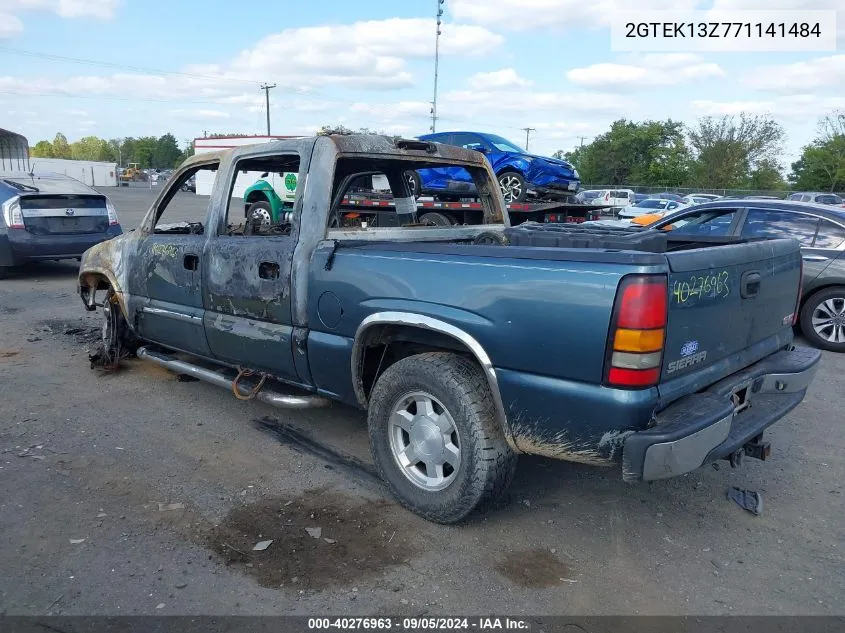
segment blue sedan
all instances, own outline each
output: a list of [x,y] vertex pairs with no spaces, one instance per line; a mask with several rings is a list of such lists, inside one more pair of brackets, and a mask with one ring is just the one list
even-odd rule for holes
[[[577,170],[567,161],[530,154],[515,144],[497,135],[471,132],[446,132],[420,136],[418,139],[466,148],[484,153],[493,167],[506,202],[522,202],[529,196],[548,198],[567,198],[579,190],[580,180]],[[469,173],[461,167],[422,169],[408,176],[416,193],[434,194],[443,197],[474,196],[475,188]]]

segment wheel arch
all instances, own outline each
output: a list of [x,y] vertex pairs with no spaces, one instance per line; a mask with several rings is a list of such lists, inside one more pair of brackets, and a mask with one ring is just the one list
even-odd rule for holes
[[87,311],[95,311],[97,307],[94,301],[96,291],[111,289],[114,291],[116,300],[124,317],[128,319],[128,314],[122,290],[116,278],[111,271],[98,268],[92,268],[80,272],[78,278],[78,285],[79,293]]
[[803,308],[806,303],[811,297],[820,292],[834,288],[840,287],[845,289],[845,280],[836,278],[829,278],[817,284],[812,284],[803,291],[800,301],[799,309]]
[[386,367],[381,367],[373,376],[367,376],[365,370],[365,351],[369,348],[380,346],[396,341],[424,347],[427,351],[444,350],[466,354],[478,364],[484,375],[492,395],[497,418],[507,442],[513,450],[518,451],[505,412],[497,377],[491,359],[483,347],[474,337],[458,327],[436,318],[408,312],[388,311],[375,313],[365,318],[357,328],[351,355],[351,371],[354,393],[360,406],[367,410],[369,402],[367,385],[372,386]]

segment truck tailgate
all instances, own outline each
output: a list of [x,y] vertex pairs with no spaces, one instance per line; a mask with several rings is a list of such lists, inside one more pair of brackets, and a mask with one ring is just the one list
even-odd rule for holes
[[[728,357],[747,358],[743,351],[792,327],[802,271],[802,260],[798,242],[791,239],[778,239],[666,253],[670,270],[668,287],[669,297],[668,319],[662,367],[662,382],[700,371]],[[726,364],[720,376],[709,376],[716,380],[743,367]],[[760,359],[748,359],[749,363]]]

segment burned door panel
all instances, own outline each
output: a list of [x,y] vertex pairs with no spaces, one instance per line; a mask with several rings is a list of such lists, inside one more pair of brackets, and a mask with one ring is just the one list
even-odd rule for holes
[[166,346],[202,355],[209,355],[202,319],[203,310],[200,261],[205,236],[192,234],[182,235],[164,235],[154,234],[140,240],[137,264],[134,268],[132,284],[138,297],[144,297],[139,308],[137,326],[143,337]]
[[204,324],[209,347],[213,356],[225,362],[267,372],[293,382],[299,382],[293,361],[290,286],[291,261],[295,242],[292,236],[277,236],[246,237],[236,236],[219,236],[209,241],[204,254]]

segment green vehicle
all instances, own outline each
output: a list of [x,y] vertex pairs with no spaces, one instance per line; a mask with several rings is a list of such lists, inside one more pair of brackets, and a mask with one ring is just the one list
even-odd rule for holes
[[292,208],[295,196],[298,178],[297,173],[291,172],[276,173],[270,174],[265,171],[259,180],[244,191],[245,218],[261,217],[262,224],[279,224],[283,212]]

